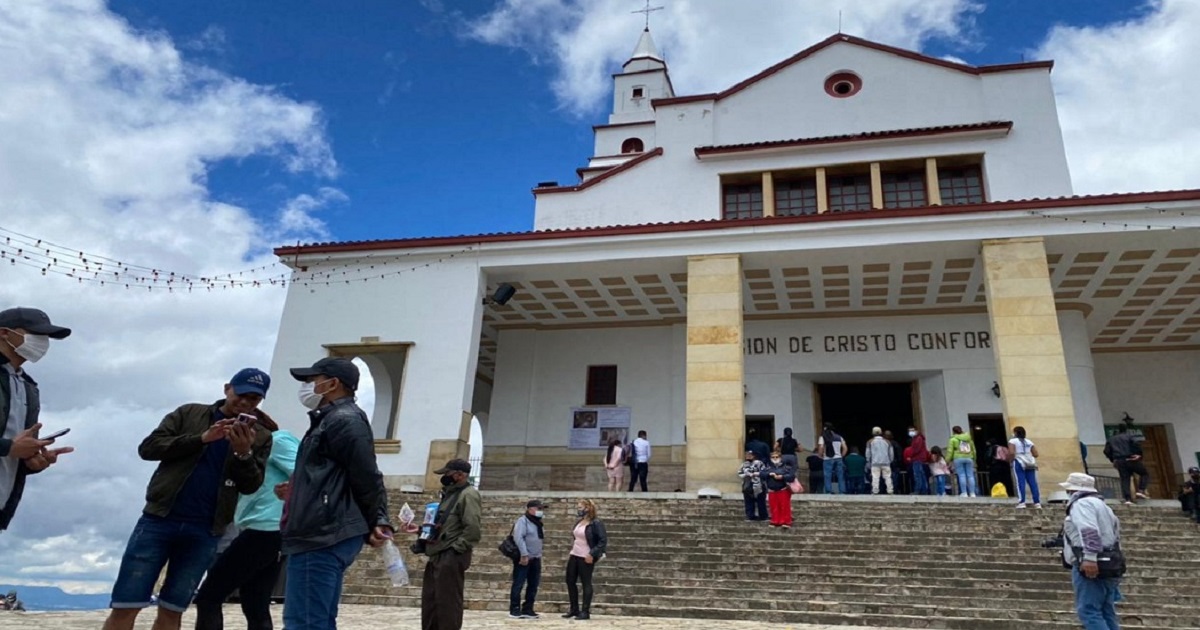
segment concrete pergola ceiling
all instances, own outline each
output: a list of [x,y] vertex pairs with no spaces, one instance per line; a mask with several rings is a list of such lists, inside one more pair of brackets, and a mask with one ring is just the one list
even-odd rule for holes
[[[875,247],[865,251],[829,250],[746,254],[743,258],[744,311],[746,319],[799,318],[832,316],[972,312],[986,312],[983,272],[978,240],[913,246]],[[1085,311],[1094,350],[1192,346],[1200,342],[1200,245],[1193,230],[1047,238],[1048,264],[1058,307]],[[487,306],[484,317],[479,372],[490,379],[494,372],[498,330],[506,328],[541,328],[548,329],[665,324],[685,321],[687,289],[686,258],[670,258],[621,263],[550,266],[517,270],[489,270],[489,293],[506,281],[518,290],[509,304]]]

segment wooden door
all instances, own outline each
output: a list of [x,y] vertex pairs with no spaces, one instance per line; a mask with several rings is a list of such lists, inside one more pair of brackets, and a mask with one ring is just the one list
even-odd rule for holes
[[1150,475],[1150,483],[1147,490],[1150,497],[1154,499],[1170,499],[1175,497],[1175,487],[1172,462],[1167,435],[1166,427],[1161,425],[1139,426],[1145,438],[1141,444],[1143,451],[1143,462]]

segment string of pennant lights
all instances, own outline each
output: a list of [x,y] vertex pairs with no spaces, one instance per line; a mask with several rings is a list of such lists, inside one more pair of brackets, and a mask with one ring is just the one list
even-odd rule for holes
[[[433,266],[474,250],[472,246],[417,264],[396,268],[396,264],[417,254],[413,252],[402,254],[373,253],[351,259],[335,259],[332,255],[309,261],[295,272],[278,262],[232,272],[202,276],[141,265],[68,247],[0,226],[0,263],[7,260],[11,266],[19,265],[39,270],[43,276],[55,275],[73,279],[78,283],[166,292],[184,292],[273,287],[286,288],[290,283],[312,288],[317,287],[365,282],[382,279]],[[275,269],[287,270],[279,273],[267,273]]]
[[[1028,215],[1054,221],[1062,221],[1096,225],[1104,227],[1120,227],[1124,229],[1138,229],[1168,231],[1195,229],[1198,226],[1146,223],[1138,221],[1087,219],[1065,216],[1053,215],[1038,211],[1029,211]],[[1144,210],[1154,210],[1162,217],[1175,216],[1190,218],[1200,218],[1200,215],[1196,215],[1174,210],[1169,210],[1147,206]]]

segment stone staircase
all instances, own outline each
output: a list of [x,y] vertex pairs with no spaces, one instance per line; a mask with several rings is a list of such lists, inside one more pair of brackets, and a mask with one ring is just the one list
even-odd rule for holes
[[[537,610],[554,615],[566,609],[566,594],[562,579],[578,495],[595,499],[609,531],[609,555],[596,569],[593,614],[750,620],[775,623],[803,623],[976,630],[1076,628],[1069,573],[1060,567],[1056,552],[1039,547],[1040,541],[1057,533],[1062,519],[1061,507],[1017,511],[1010,502],[997,503],[987,499],[799,496],[794,504],[795,528],[783,531],[743,520],[741,500],[697,500],[674,495],[622,495],[540,492],[546,505],[546,554]],[[1195,551],[1200,535],[1169,502],[1152,506],[1116,507],[1131,568],[1121,588],[1126,601],[1118,606],[1124,628],[1197,628],[1200,615],[1200,555]],[[495,550],[530,496],[509,492],[484,492],[484,539],[475,553],[465,590],[468,608],[507,611],[511,564]],[[377,553],[366,550],[347,577],[344,602],[419,607],[422,561],[405,551],[414,585],[399,589],[390,587]],[[427,497],[396,494],[391,499],[396,512],[406,500],[419,513]]]

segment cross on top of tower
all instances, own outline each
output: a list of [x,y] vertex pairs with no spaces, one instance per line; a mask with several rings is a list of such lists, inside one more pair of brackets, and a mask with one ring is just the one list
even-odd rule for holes
[[651,0],[646,0],[646,6],[642,9],[631,12],[632,13],[641,13],[645,15],[645,30],[649,31],[649,24],[650,14],[655,11],[663,10],[664,6],[651,7]]

